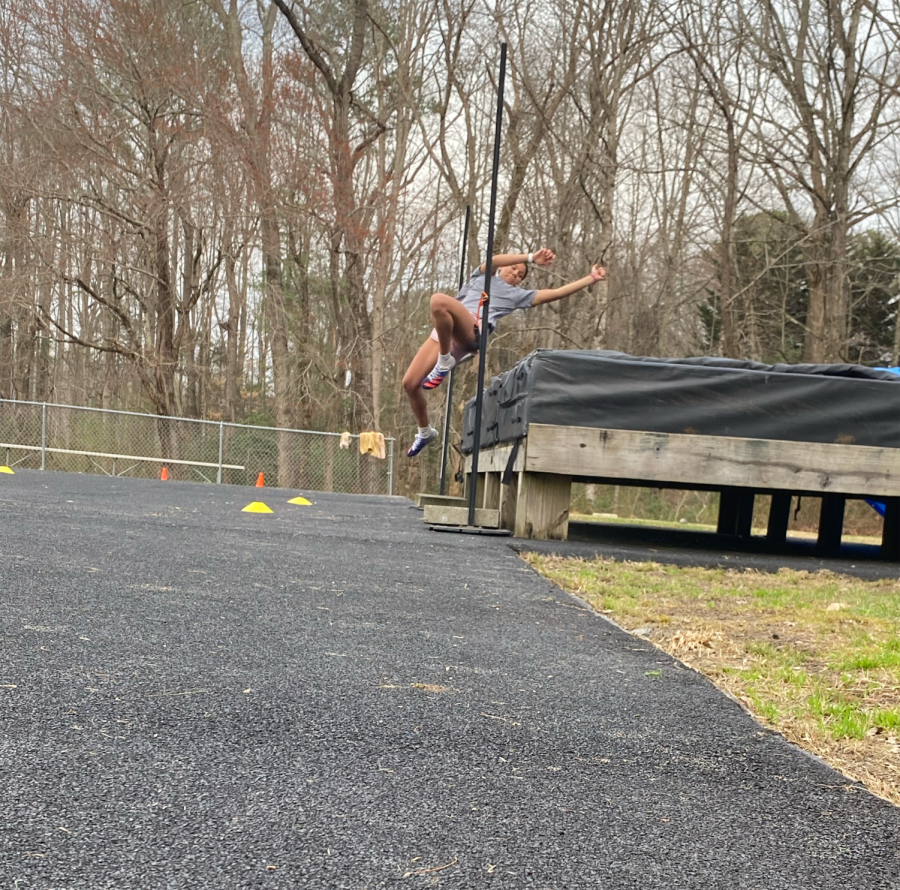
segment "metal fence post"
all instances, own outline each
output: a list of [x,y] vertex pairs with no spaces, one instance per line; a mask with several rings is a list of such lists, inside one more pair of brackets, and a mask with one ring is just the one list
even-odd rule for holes
[[394,454],[394,443],[393,439],[389,439],[389,446],[388,477],[388,496],[392,496],[393,492],[393,476]]
[[42,432],[41,455],[41,471],[46,470],[46,459],[47,437],[47,403],[42,403]]
[[224,427],[224,423],[220,421],[219,428],[219,451],[218,460],[219,464],[217,474],[217,483],[222,484],[223,466]]

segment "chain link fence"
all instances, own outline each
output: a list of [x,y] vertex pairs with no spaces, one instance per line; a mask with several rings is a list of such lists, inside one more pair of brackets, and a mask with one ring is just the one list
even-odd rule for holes
[[0,459],[6,466],[159,479],[164,466],[170,479],[253,485],[262,472],[267,486],[348,493],[394,494],[393,439],[384,439],[384,458],[360,451],[360,435],[283,429],[43,403],[0,400]]

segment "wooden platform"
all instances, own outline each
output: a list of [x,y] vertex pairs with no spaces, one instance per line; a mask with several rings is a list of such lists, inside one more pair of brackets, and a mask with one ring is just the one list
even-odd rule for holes
[[[426,523],[436,525],[467,526],[469,510],[467,506],[444,506],[426,505],[424,509],[424,519]],[[496,529],[500,527],[499,522],[499,511],[494,509],[475,508],[475,527]]]
[[[517,537],[565,541],[567,534],[572,481],[717,491],[721,493],[718,532],[731,535],[749,535],[755,494],[773,495],[767,536],[774,546],[785,542],[792,495],[822,498],[818,544],[821,554],[833,554],[839,547],[846,499],[873,497],[887,504],[882,551],[885,559],[900,560],[900,449],[759,439],[736,438],[531,424],[516,452],[510,443],[483,450],[479,456],[476,502],[489,511],[497,511],[499,527],[511,530]],[[471,484],[471,454],[465,464],[467,493]],[[511,484],[500,484],[505,472]]]

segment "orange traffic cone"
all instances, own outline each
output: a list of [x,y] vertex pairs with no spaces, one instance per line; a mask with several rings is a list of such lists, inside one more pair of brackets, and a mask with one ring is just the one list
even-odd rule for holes
[[161,480],[164,481],[168,480],[169,476],[168,475],[167,467],[163,466],[161,470],[160,477]]
[[264,487],[264,473],[260,472],[257,479],[256,487]]

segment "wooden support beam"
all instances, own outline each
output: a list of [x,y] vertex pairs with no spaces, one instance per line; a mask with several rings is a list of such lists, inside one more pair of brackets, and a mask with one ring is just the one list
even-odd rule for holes
[[724,488],[719,493],[719,504],[717,522],[717,533],[734,535],[737,521],[737,499],[735,495],[736,490],[732,488]]
[[755,496],[753,490],[743,488],[728,487],[721,489],[717,530],[718,534],[734,535],[748,538],[751,534],[754,502]]
[[524,471],[574,476],[642,480],[651,488],[654,481],[741,487],[768,490],[884,496],[900,496],[900,449],[863,446],[704,436],[693,434],[671,434],[529,424]]
[[[483,503],[484,491],[484,473],[479,473],[476,481],[477,489],[476,487],[475,503],[477,507]],[[465,503],[468,505],[473,478],[471,473],[465,473],[464,496]]]
[[885,498],[886,511],[884,521],[881,550],[881,555],[883,559],[895,562],[900,562],[900,498]]
[[839,555],[843,530],[843,526],[846,498],[840,495],[823,495],[821,505],[816,549],[819,554],[827,556],[835,556]]
[[519,473],[514,474],[510,484],[500,486],[499,527],[515,533],[517,507],[518,501],[519,479]]
[[772,500],[769,514],[766,539],[772,544],[782,546],[786,544],[787,533],[789,525],[792,502],[792,492],[775,492],[772,496]]
[[489,472],[485,474],[485,479],[483,499],[483,505],[484,509],[499,510],[500,505],[501,493],[500,472]]
[[524,472],[520,474],[515,527],[515,537],[543,540],[566,540],[568,532],[569,507],[571,495],[571,476],[548,473],[534,473]]
[[755,494],[753,490],[745,489],[740,490],[738,511],[736,527],[736,534],[742,537],[750,537],[752,533],[752,524],[754,512]]

